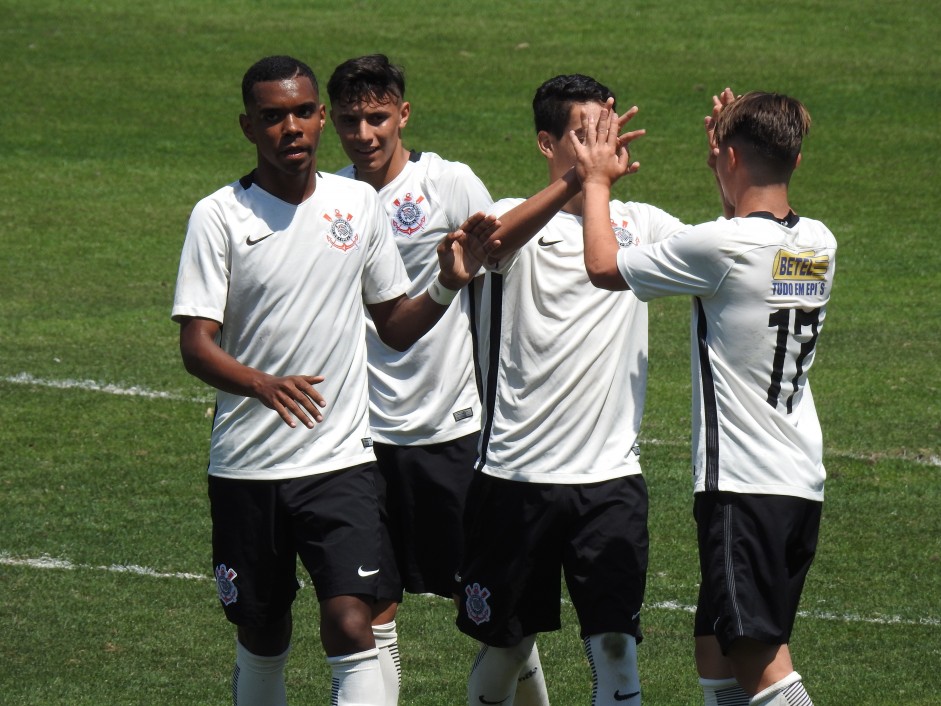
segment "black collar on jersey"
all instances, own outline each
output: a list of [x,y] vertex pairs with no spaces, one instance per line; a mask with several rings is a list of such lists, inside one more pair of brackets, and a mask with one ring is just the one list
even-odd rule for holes
[[256,174],[257,170],[253,170],[253,171],[239,179],[239,183],[244,190],[248,189],[255,183],[256,179]]
[[787,227],[792,228],[796,226],[800,218],[800,217],[791,210],[788,213],[783,219],[779,219],[770,212],[766,211],[758,211],[750,213],[745,217],[757,217],[772,220]]

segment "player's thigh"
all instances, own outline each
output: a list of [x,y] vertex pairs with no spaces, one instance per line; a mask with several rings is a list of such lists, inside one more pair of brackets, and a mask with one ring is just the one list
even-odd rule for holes
[[296,578],[296,557],[289,517],[279,503],[277,482],[236,480],[210,476],[208,486],[212,524],[212,546],[214,573],[218,594],[227,618],[235,624],[259,628],[275,624],[282,619],[294,600],[298,586]]
[[294,480],[283,492],[285,504],[290,508],[297,551],[313,582],[319,600],[341,595],[376,596],[381,568],[380,564],[381,526],[375,487],[375,469],[372,463]]
[[502,480],[479,474],[474,480],[468,499],[464,554],[457,591],[461,602],[457,624],[463,632],[487,644],[495,646],[513,646],[525,635],[559,628],[561,584],[557,503],[554,499],[554,485]]
[[649,549],[649,538],[647,525],[648,499],[646,485],[642,475],[637,474],[598,483],[572,486],[570,499],[571,531],[564,543],[563,563],[567,585],[579,618],[583,636],[605,632],[621,632],[640,637],[639,620],[645,591]]
[[815,552],[820,516],[820,503],[787,496],[735,494],[737,493],[697,493],[694,504],[699,544],[702,579],[694,632],[698,636],[715,634],[725,652],[735,640],[744,637],[770,644],[784,644],[789,640],[805,579]]

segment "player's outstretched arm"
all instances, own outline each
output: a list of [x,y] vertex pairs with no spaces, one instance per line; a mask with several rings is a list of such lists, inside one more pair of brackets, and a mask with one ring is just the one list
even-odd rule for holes
[[618,269],[617,260],[619,247],[610,223],[610,192],[612,184],[623,175],[637,171],[639,163],[631,162],[627,145],[621,143],[618,134],[619,123],[610,100],[599,116],[597,122],[587,114],[582,114],[582,125],[585,132],[584,143],[580,142],[574,132],[569,135],[577,157],[576,170],[581,181],[584,198],[583,205],[583,229],[585,266],[590,280],[596,287],[612,290],[623,290],[629,287]]
[[440,272],[427,290],[414,298],[409,298],[403,295],[389,301],[367,305],[379,336],[385,344],[396,350],[404,351],[434,326],[463,287],[467,285],[479,272],[485,254],[480,244],[486,242],[499,225],[499,221],[493,216],[479,212],[469,217],[458,230],[447,234],[437,245]]
[[215,388],[234,394],[257,399],[277,413],[287,425],[293,428],[297,426],[297,420],[309,429],[324,419],[321,409],[326,407],[326,401],[313,386],[324,381],[322,376],[304,375],[274,376],[242,364],[222,349],[216,342],[221,327],[218,322],[206,318],[181,318],[180,343],[181,356],[187,371]]

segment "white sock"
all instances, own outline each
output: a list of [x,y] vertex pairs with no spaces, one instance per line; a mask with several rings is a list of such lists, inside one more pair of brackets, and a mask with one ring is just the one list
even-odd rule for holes
[[398,702],[401,683],[401,665],[397,637],[396,624],[394,620],[385,624],[372,626],[376,646],[379,651],[380,668],[385,688],[385,706],[397,706]]
[[521,670],[532,652],[535,639],[535,635],[526,636],[517,646],[505,648],[482,645],[468,679],[468,705],[478,706],[482,703],[500,704],[500,706],[512,706],[514,702]]
[[236,661],[232,677],[232,686],[233,706],[287,706],[284,678],[284,669],[290,651],[290,647],[280,655],[271,657],[255,655],[247,650],[240,642],[236,641]]
[[735,678],[722,679],[710,679],[700,678],[699,683],[703,691],[705,706],[749,706],[750,698],[744,691]]
[[531,650],[518,675],[516,693],[513,706],[550,706],[545,679],[536,643],[533,641]]
[[593,682],[592,697],[592,706],[627,704],[637,706],[641,705],[641,692],[637,665],[636,638],[625,633],[603,633],[589,636],[584,639],[585,650],[591,669]]
[[751,706],[813,706],[813,703],[803,686],[800,675],[795,671],[787,676],[754,696],[750,702]]
[[343,656],[328,657],[327,661],[331,668],[332,680],[331,706],[385,706],[385,696],[377,649],[373,648],[361,652]]

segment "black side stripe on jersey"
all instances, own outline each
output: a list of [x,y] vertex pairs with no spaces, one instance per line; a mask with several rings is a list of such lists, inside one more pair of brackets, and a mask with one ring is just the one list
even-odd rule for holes
[[706,318],[701,299],[695,298],[698,319],[697,336],[705,429],[705,491],[718,491],[718,471],[719,455],[718,432],[718,415],[714,380],[712,372],[707,343],[707,327]]
[[486,463],[486,456],[491,433],[494,413],[496,390],[499,368],[500,345],[502,338],[502,316],[503,276],[496,273],[490,273],[491,282],[490,289],[490,333],[489,349],[486,353],[488,362],[486,386],[483,398],[483,424],[481,436],[479,460],[477,466],[479,472]]
[[483,397],[479,344],[479,331],[478,302],[482,288],[482,281],[479,277],[475,277],[466,288],[466,295],[469,301],[469,314],[473,356],[472,357],[474,368],[475,382],[479,398]]

